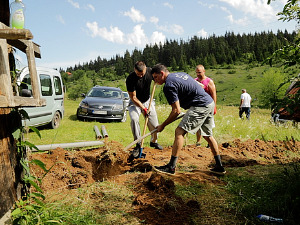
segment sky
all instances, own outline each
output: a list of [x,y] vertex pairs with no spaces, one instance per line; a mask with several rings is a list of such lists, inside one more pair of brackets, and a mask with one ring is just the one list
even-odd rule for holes
[[[117,55],[123,56],[127,49],[131,54],[134,49],[143,50],[146,44],[163,43],[167,40],[187,41],[192,37],[196,36],[207,38],[213,35],[224,36],[226,32],[233,32],[237,34],[246,34],[258,32],[284,30],[291,32],[295,30],[296,21],[288,22],[278,21],[277,13],[282,10],[286,0],[277,0],[268,5],[266,0],[163,0],[65,0],[23,0],[25,7],[25,28],[30,30],[34,37],[32,41],[40,45],[42,59],[36,59],[37,66],[41,66],[64,69],[95,60],[99,56],[108,60]],[[27,65],[25,53],[17,52],[18,67],[21,68]]]

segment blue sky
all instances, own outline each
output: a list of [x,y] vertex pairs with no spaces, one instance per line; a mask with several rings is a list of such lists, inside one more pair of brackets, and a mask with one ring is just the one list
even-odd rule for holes
[[[25,28],[30,30],[34,37],[33,41],[40,45],[42,59],[36,59],[37,65],[55,68],[66,68],[79,63],[88,62],[99,57],[109,59],[117,54],[122,56],[126,50],[132,51],[136,49],[142,50],[146,44],[163,42],[167,39],[188,41],[193,36],[209,37],[214,34],[218,36],[224,35],[226,31],[243,34],[267,31],[287,30],[291,33],[295,28],[296,22],[286,22],[278,21],[276,14],[282,10],[286,1],[280,0],[273,1],[271,5],[267,5],[267,0],[170,0],[166,1],[156,0],[151,1],[141,0],[35,0],[22,0],[26,7],[25,15],[26,17]],[[19,52],[19,68],[27,65],[24,54]]]

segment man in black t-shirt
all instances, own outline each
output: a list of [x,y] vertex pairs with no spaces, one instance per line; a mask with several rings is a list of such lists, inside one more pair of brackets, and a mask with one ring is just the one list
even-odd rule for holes
[[[150,89],[153,78],[151,74],[151,69],[146,67],[145,63],[141,61],[135,62],[134,71],[126,78],[126,85],[128,93],[130,97],[130,101],[128,107],[129,115],[131,119],[131,128],[134,140],[138,139],[141,135],[139,120],[141,113],[146,117],[147,115],[148,117],[148,127],[151,132],[159,124],[158,121],[156,112],[155,107],[155,103],[153,99],[149,109],[148,109],[149,105],[150,99]],[[151,137],[150,146],[151,147],[162,150],[163,148],[157,142],[157,133],[153,133]],[[141,146],[138,142],[134,150],[139,150]],[[149,116],[147,111],[150,110]]]

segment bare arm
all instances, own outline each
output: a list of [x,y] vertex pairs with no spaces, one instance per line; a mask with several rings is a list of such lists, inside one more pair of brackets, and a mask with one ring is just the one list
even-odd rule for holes
[[132,100],[134,104],[142,109],[146,108],[145,107],[137,98],[136,95],[136,91],[132,92],[128,92],[129,95],[131,100]]
[[212,97],[216,105],[217,101],[216,88],[214,83],[213,80],[210,80],[209,84],[208,82],[208,89],[210,94],[211,92],[211,97]]
[[181,112],[181,110],[180,106],[179,101],[174,102],[171,106],[172,106],[172,110],[169,115],[167,119],[161,124],[157,127],[157,131],[160,132],[166,127],[164,126],[166,126],[174,121]]
[[244,100],[242,99],[241,99],[239,108],[241,108],[242,105]]

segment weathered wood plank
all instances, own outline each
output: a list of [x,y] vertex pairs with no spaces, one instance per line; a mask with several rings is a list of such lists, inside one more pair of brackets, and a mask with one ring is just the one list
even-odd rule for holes
[[0,38],[5,39],[15,40],[22,39],[28,40],[33,39],[33,36],[29,29],[13,29],[9,28],[7,29],[0,29]]
[[13,95],[13,91],[11,81],[9,65],[8,57],[8,53],[7,44],[5,39],[0,39],[0,94],[6,96],[6,99],[9,105],[10,104],[13,108],[14,106]]

